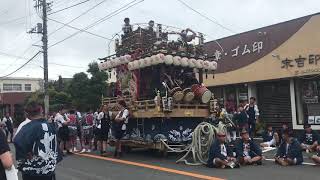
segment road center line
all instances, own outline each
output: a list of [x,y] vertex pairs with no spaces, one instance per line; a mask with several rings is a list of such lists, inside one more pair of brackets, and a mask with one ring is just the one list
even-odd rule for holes
[[124,164],[130,165],[147,168],[171,173],[176,174],[193,177],[201,179],[212,180],[223,180],[223,179],[215,177],[198,174],[184,171],[177,170],[169,168],[161,167],[162,166],[157,166],[141,163],[124,160],[116,159],[112,158],[104,157],[88,154],[80,154],[76,153],[76,155],[93,158],[97,159],[110,161],[119,163]]

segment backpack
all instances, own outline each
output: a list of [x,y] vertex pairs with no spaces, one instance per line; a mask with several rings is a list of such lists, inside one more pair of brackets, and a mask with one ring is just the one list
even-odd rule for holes
[[77,125],[77,116],[73,114],[71,114],[71,116],[70,114],[68,118],[70,119],[70,125]]
[[92,114],[87,114],[85,118],[85,124],[91,126],[92,126],[94,122],[94,118]]

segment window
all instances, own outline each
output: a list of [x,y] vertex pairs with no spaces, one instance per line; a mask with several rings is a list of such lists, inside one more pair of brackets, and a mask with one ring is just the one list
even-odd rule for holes
[[3,84],[3,91],[22,91],[22,85],[20,84]]
[[25,84],[25,91],[31,91],[31,84]]

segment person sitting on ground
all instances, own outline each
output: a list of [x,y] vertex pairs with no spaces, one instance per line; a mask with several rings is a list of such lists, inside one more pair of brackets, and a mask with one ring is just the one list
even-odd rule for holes
[[233,155],[233,152],[226,142],[226,133],[222,131],[221,131],[217,133],[217,138],[213,143],[210,148],[208,162],[207,160],[207,165],[208,167],[223,168],[232,168],[239,167],[239,166],[236,159]]
[[316,149],[317,149],[317,154],[312,156],[311,159],[317,164],[315,165],[320,165],[320,145],[318,145]]
[[263,143],[259,144],[263,147],[272,147],[276,146],[279,142],[279,137],[278,133],[274,131],[272,126],[271,125],[267,125],[267,129],[262,133]]
[[251,139],[247,130],[245,129],[244,128],[241,132],[241,138],[239,142],[236,147],[237,156],[239,161],[241,165],[250,165],[254,164],[261,165],[262,163],[262,151],[260,147]]
[[289,127],[287,123],[283,123],[281,126],[280,130],[278,132],[280,144],[284,141],[283,140],[282,138],[285,130],[286,131],[288,128],[289,130]]
[[301,136],[299,140],[299,141],[301,144],[301,148],[306,151],[308,152],[312,152],[316,151],[316,147],[318,146],[318,140],[319,136],[316,132],[312,130],[311,126],[308,124],[304,126],[305,131],[304,132]]
[[276,154],[275,161],[276,163],[282,165],[282,166],[297,165],[301,164],[303,161],[302,149],[301,148],[299,143],[293,136],[293,131],[292,131],[288,129],[283,132],[283,141],[280,145],[278,149]]

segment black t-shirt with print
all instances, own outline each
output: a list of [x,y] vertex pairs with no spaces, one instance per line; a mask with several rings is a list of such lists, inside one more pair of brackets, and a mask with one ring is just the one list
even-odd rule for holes
[[[0,128],[0,155],[1,155],[6,152],[9,151],[10,151],[9,145],[8,145],[6,137],[3,131]],[[6,180],[5,170],[2,164],[1,159],[0,161],[0,179]]]

